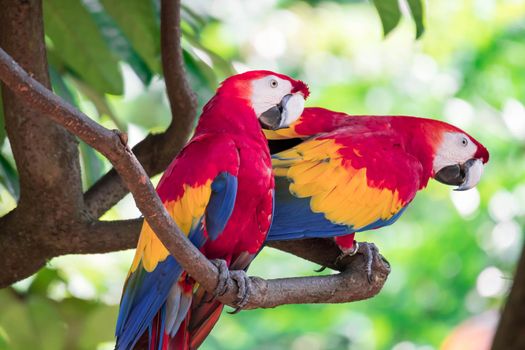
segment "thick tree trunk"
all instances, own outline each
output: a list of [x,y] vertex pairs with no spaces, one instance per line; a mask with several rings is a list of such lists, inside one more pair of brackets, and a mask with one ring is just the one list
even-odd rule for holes
[[492,350],[521,350],[525,349],[525,245],[520,260],[517,267],[513,285],[502,315],[499,324],[493,343]]
[[[64,230],[71,223],[75,222],[83,209],[80,169],[76,139],[61,126],[36,112],[20,99],[9,89],[3,86],[2,91],[6,129],[16,162],[20,179],[21,195],[18,207],[0,221],[0,267],[0,282],[10,275],[12,280],[16,280],[34,272],[36,267],[42,266],[50,256],[47,245],[54,245],[55,234],[45,229],[39,230],[34,228],[52,227],[56,223],[61,222]],[[41,0],[0,0],[0,46],[36,79],[49,88],[50,84],[44,40],[42,5]],[[21,263],[26,261],[30,264]]]

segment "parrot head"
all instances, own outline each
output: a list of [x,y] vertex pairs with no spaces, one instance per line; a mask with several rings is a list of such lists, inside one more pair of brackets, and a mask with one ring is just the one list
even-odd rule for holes
[[262,127],[265,129],[275,130],[286,127],[298,119],[303,111],[305,99],[309,96],[309,90],[306,84],[299,80],[295,80],[287,76],[269,71],[259,70],[255,71],[250,71],[230,77],[224,81],[218,91],[221,94],[227,94],[234,97],[244,99],[253,109]]
[[440,124],[439,131],[435,140],[434,147],[433,170],[433,178],[440,182],[449,185],[458,186],[455,191],[462,191],[470,189],[477,185],[483,172],[484,164],[488,162],[489,158],[489,153],[485,147],[472,137],[463,131],[446,123],[436,122]]

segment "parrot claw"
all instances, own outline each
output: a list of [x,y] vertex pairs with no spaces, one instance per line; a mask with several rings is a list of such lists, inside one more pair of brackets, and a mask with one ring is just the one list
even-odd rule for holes
[[365,270],[367,274],[367,279],[370,284],[372,283],[372,267],[373,261],[376,255],[378,255],[379,251],[377,247],[373,243],[363,242],[362,246],[363,248],[361,253],[365,256],[366,261]]
[[238,313],[243,308],[247,305],[252,283],[250,278],[249,278],[244,270],[234,270],[230,271],[225,260],[220,259],[210,260],[215,265],[219,271],[218,283],[213,293],[214,297],[222,296],[228,291],[228,279],[230,278],[234,280],[238,286],[238,290],[236,307],[232,314]]
[[326,266],[322,266],[318,269],[315,269],[314,272],[318,273],[322,272],[328,268]]
[[230,274],[226,261],[221,259],[215,259],[210,261],[218,268],[219,273],[217,285],[214,290],[213,295],[215,297],[221,296],[225,294],[227,290],[227,282]]
[[[342,251],[342,253],[336,258],[335,263],[337,266],[345,257],[349,256],[353,256],[357,254],[360,248],[360,246],[359,242],[355,241],[354,242],[352,249],[348,250],[344,250],[340,248]],[[365,243],[363,244],[367,244],[369,243]]]
[[230,272],[230,277],[237,283],[239,290],[237,295],[238,301],[236,307],[234,311],[230,312],[230,314],[235,314],[242,310],[248,303],[249,296],[252,288],[252,284],[251,280],[244,270],[235,270]]
[[350,251],[343,251],[338,257],[335,262],[335,264],[340,263],[342,259],[348,256],[353,256],[359,253],[364,255],[366,261],[365,265],[365,269],[367,277],[368,282],[371,284],[373,280],[373,272],[372,267],[374,259],[377,257],[381,258],[387,265],[389,265],[388,261],[381,256],[377,247],[374,243],[363,242],[359,243],[360,242],[355,241],[354,246]]

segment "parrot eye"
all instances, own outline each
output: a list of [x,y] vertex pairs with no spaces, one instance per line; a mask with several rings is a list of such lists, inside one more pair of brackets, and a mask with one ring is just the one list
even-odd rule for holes
[[271,79],[269,83],[270,85],[270,87],[275,88],[279,85],[278,84],[277,80],[273,79]]
[[468,139],[464,137],[463,137],[461,141],[461,144],[466,147],[468,144]]

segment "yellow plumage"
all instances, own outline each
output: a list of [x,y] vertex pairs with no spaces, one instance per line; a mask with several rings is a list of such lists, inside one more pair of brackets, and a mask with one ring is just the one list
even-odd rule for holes
[[[192,187],[188,185],[184,185],[184,194],[176,200],[164,202],[164,204],[168,212],[185,235],[189,234],[192,228],[199,224],[202,216],[203,216],[211,195],[211,179],[206,184],[196,187]],[[142,228],[133,262],[129,273],[136,271],[141,261],[145,270],[149,272],[153,271],[156,267],[158,263],[166,259],[169,254],[168,251],[157,237],[147,222],[145,221]]]
[[[311,197],[310,206],[313,212],[323,213],[327,219],[335,223],[348,225],[357,230],[371,224],[379,219],[388,220],[400,210],[404,204],[399,199],[398,192],[387,189],[376,188],[369,185],[365,168],[355,169],[338,152],[342,146],[333,140],[326,139],[308,141],[279,154],[279,158],[272,160],[276,176],[286,176],[290,181],[289,189],[296,197],[303,198]],[[361,157],[359,150],[353,149],[354,155]]]

